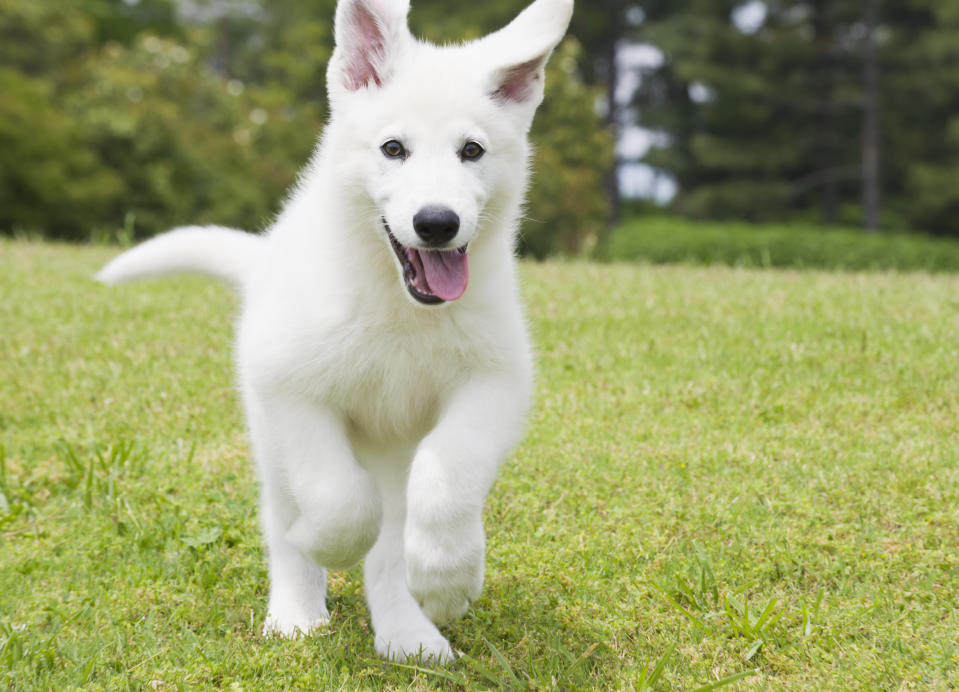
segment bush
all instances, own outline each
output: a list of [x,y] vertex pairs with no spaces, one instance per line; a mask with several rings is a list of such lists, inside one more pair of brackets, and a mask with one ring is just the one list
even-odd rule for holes
[[78,231],[78,219],[87,220],[102,218],[108,211],[112,200],[122,192],[122,179],[113,172],[102,167],[84,140],[84,132],[74,119],[48,104],[54,87],[46,80],[28,78],[18,72],[0,67],[0,169],[0,230],[28,232],[43,229],[48,235],[63,237]]
[[600,249],[599,256],[609,260],[643,260],[653,263],[725,264],[734,266],[812,268],[835,270],[886,270],[946,272],[959,271],[959,242],[941,238],[893,233],[866,233],[860,230],[830,229],[814,226],[754,225],[740,223],[719,223],[693,222],[671,217],[635,217],[617,227]]
[[124,185],[104,217],[83,219],[88,225],[76,232],[81,239],[95,226],[117,226],[129,215],[134,219],[134,234],[141,238],[182,223],[215,223],[255,230],[269,218],[308,152],[313,137],[305,134],[298,157],[289,156],[285,150],[263,146],[263,140],[290,124],[279,108],[260,107],[255,100],[259,94],[222,78],[203,65],[196,54],[178,43],[148,35],[128,48],[110,43],[90,65],[91,87],[68,98],[68,107],[85,130],[88,144],[104,168],[118,173]]
[[533,171],[524,221],[521,230],[521,253],[539,258],[554,254],[579,254],[594,248],[604,232],[609,210],[603,177],[613,164],[614,145],[612,133],[604,126],[595,106],[600,94],[597,89],[584,83],[575,70],[583,49],[575,39],[567,37],[547,64],[546,97],[536,116],[531,134],[534,150]]
[[[0,98],[0,235],[24,233],[66,240],[113,237],[121,226],[125,237],[142,238],[184,223],[217,223],[254,230],[268,223],[307,159],[328,113],[323,75],[331,51],[333,0],[312,3],[284,0],[269,3],[269,11],[247,15],[227,12],[220,22],[177,19],[174,0],[138,0],[134,2],[63,3],[58,0],[8,0],[0,3]],[[594,107],[600,93],[575,72],[583,49],[571,38],[560,47],[549,64],[548,93],[532,134],[537,160],[522,234],[523,250],[538,257],[557,252],[578,253],[592,248],[601,237],[607,212],[601,177],[612,163],[613,143]]]

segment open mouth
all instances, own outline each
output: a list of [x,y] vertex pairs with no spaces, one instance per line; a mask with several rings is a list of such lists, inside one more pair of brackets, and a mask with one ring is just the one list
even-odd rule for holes
[[406,247],[396,240],[384,218],[383,224],[393,249],[402,269],[404,282],[409,293],[417,301],[424,304],[437,304],[458,299],[465,292],[469,279],[467,245],[451,250],[429,250]]

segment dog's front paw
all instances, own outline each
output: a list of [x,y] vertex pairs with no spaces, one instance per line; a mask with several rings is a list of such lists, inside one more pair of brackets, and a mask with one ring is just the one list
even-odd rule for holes
[[329,616],[325,609],[309,614],[298,612],[289,608],[271,608],[263,624],[263,635],[268,637],[275,636],[290,639],[296,639],[302,636],[307,636],[320,629],[326,628],[329,624]]
[[406,626],[395,627],[382,632],[377,632],[374,643],[377,654],[386,659],[398,662],[416,661],[433,664],[443,664],[451,662],[455,659],[455,655],[449,643],[435,627],[417,629]]
[[461,617],[481,592],[484,574],[484,537],[481,521],[477,518],[460,530],[424,530],[411,523],[407,528],[405,557],[408,588],[428,618],[437,625],[442,625]]

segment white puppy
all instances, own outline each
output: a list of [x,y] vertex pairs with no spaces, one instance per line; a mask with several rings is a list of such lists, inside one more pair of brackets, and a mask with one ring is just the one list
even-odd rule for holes
[[520,439],[533,379],[531,352],[519,298],[514,253],[515,234],[527,180],[528,130],[543,93],[544,64],[568,27],[573,0],[537,0],[504,29],[466,45],[439,47],[413,39],[407,27],[408,0],[339,0],[335,23],[336,46],[327,74],[332,116],[312,159],[282,213],[264,236],[220,228],[180,228],[149,241],[111,261],[97,277],[107,283],[184,271],[210,274],[232,283],[243,297],[236,347],[239,380],[262,487],[262,521],[268,549],[271,584],[264,632],[292,636],[326,623],[326,568],[343,569],[365,559],[365,585],[379,654],[395,659],[419,658],[442,662],[453,658],[451,647],[436,627],[461,616],[480,594],[484,570],[483,505],[500,463]]

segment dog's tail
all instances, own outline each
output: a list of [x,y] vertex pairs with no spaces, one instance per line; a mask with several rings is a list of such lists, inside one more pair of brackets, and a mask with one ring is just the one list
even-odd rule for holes
[[198,273],[220,279],[240,290],[264,243],[263,237],[238,230],[215,226],[178,228],[155,237],[119,255],[102,268],[96,276],[97,280],[110,285],[134,280],[180,273]]

